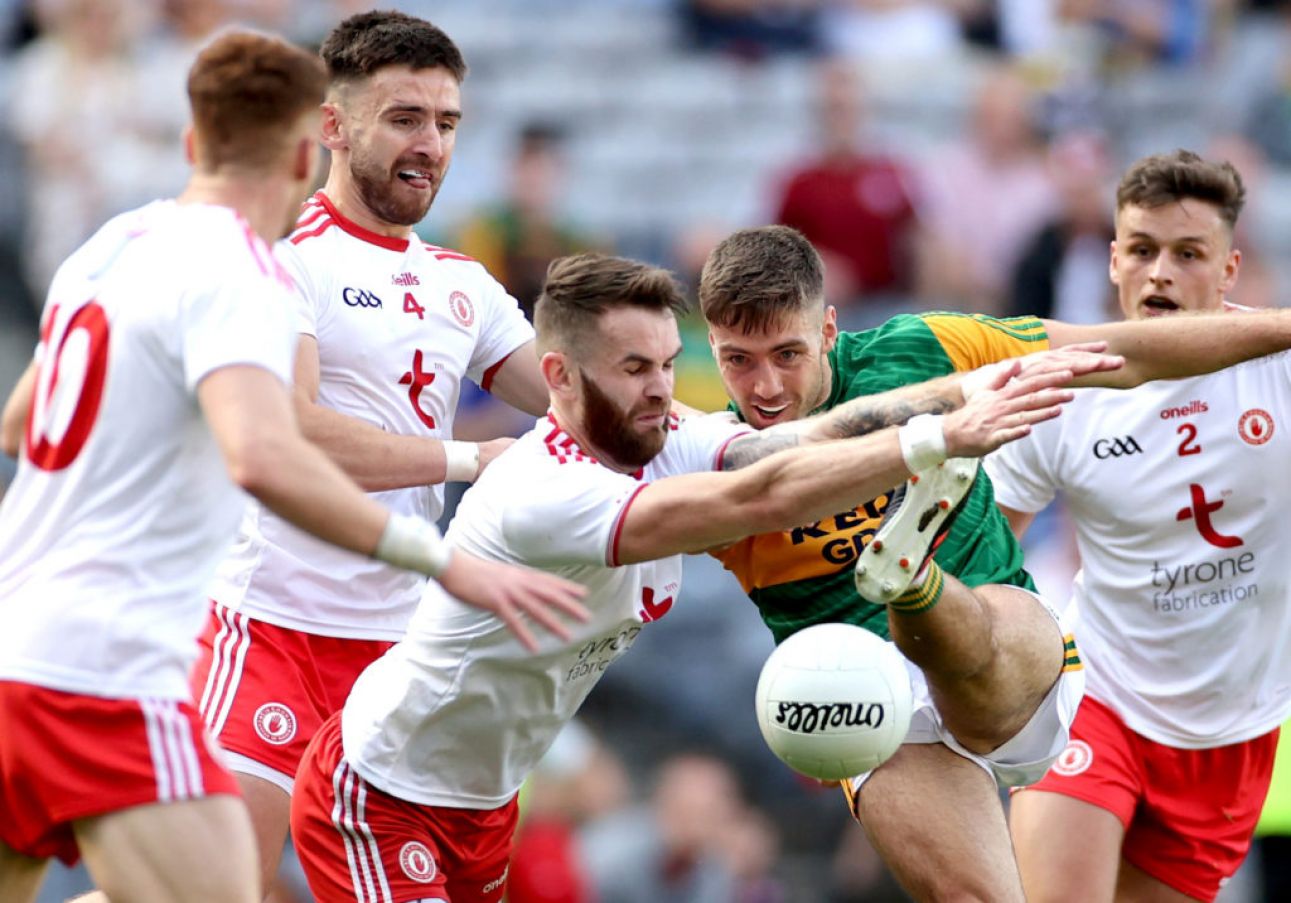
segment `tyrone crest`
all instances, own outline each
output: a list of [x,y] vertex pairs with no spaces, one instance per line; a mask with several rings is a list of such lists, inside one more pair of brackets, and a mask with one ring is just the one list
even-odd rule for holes
[[1081,774],[1089,768],[1093,760],[1093,752],[1089,744],[1081,740],[1071,740],[1052,765],[1052,771],[1058,776],[1071,777]]
[[1257,408],[1252,408],[1241,415],[1238,426],[1239,435],[1246,443],[1255,446],[1264,444],[1270,440],[1275,430],[1275,424],[1271,415],[1265,410]]
[[269,702],[259,707],[253,717],[253,725],[258,736],[266,742],[275,745],[283,745],[291,741],[296,736],[297,724],[295,715],[287,706],[277,702]]
[[418,841],[411,841],[404,844],[399,853],[400,867],[409,878],[419,883],[431,883],[437,874],[437,868],[434,858],[426,845]]
[[451,312],[458,323],[464,327],[470,327],[474,321],[474,312],[472,303],[467,295],[460,291],[453,291],[450,295],[448,301]]

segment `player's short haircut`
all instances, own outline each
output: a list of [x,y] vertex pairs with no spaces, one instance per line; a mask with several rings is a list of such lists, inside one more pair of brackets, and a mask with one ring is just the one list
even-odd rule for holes
[[1191,151],[1181,149],[1168,154],[1153,155],[1140,159],[1130,167],[1119,184],[1116,198],[1118,212],[1127,206],[1139,206],[1151,209],[1185,199],[1195,199],[1214,205],[1231,230],[1235,226],[1245,201],[1245,189],[1241,176],[1233,165],[1226,161],[1210,162]]
[[802,233],[788,226],[773,225],[739,230],[726,238],[711,253],[702,270],[699,288],[700,306],[705,319],[710,325],[739,329],[748,335],[777,327],[789,317],[809,309],[824,309],[824,268],[820,255]]
[[293,136],[298,118],[323,103],[327,82],[325,70],[316,56],[273,35],[243,30],[223,32],[200,52],[189,71],[187,84],[200,167],[208,171],[229,165],[255,169],[267,167],[279,159]]
[[555,259],[548,268],[543,288],[534,308],[534,321],[539,350],[543,352],[555,350],[576,355],[595,341],[594,331],[601,315],[612,308],[633,307],[684,314],[688,306],[683,291],[674,276],[667,270],[629,259],[596,253],[584,253]]
[[444,31],[425,20],[396,11],[372,11],[351,16],[336,26],[324,40],[320,52],[333,84],[343,84],[363,79],[388,66],[403,65],[415,70],[441,67],[447,69],[460,84],[466,77],[467,65],[458,47]]

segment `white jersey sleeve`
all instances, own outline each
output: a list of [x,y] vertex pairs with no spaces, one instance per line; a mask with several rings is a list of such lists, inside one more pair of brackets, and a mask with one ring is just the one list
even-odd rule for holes
[[[287,308],[255,302],[263,293],[252,280],[245,277],[227,281],[212,290],[192,291],[184,297],[179,310],[178,334],[186,387],[193,392],[204,377],[216,369],[235,364],[256,365],[269,370],[287,386],[291,386],[294,357],[294,342],[283,342],[284,335],[290,335],[290,316]],[[280,280],[280,290],[276,300],[294,296],[295,290],[284,273]]]
[[622,521],[628,503],[646,484],[604,468],[587,467],[584,479],[577,481],[549,481],[529,486],[502,512],[502,533],[504,542],[520,559],[533,566],[545,568],[575,565],[606,565],[614,535]]
[[275,258],[292,279],[294,303],[291,308],[293,323],[298,333],[316,337],[318,333],[318,323],[320,312],[314,301],[326,296],[316,283],[316,275],[313,269],[307,266],[291,244],[284,240],[277,243],[273,250]]
[[491,381],[491,371],[503,362],[520,347],[534,339],[533,328],[526,319],[516,300],[478,264],[472,262],[470,265],[480,268],[484,297],[481,313],[480,337],[466,373],[471,380],[487,390]]
[[1037,513],[1049,505],[1055,498],[1058,488],[1058,477],[1050,463],[1053,459],[1054,441],[1060,433],[1048,430],[1034,431],[1030,434],[1003,446],[983,459],[983,466],[992,483],[996,501],[1001,505],[1024,513]]

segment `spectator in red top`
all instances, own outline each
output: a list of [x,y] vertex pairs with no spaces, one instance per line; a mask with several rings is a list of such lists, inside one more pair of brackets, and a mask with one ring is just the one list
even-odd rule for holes
[[898,161],[868,152],[862,147],[863,97],[853,66],[842,60],[831,60],[820,64],[818,108],[821,147],[818,155],[791,172],[777,206],[777,221],[803,232],[825,259],[832,287],[827,283],[827,303],[844,306],[865,295],[906,293],[913,285],[912,239],[915,223],[911,201],[909,173]]

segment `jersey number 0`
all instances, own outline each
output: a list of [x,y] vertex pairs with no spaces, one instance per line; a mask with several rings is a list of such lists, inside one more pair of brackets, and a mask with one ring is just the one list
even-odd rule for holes
[[109,327],[103,307],[91,301],[77,310],[69,319],[61,334],[55,334],[54,326],[58,317],[58,306],[51,309],[43,337],[44,356],[37,368],[34,393],[26,427],[26,454],[32,464],[45,471],[60,471],[72,463],[85,445],[98,414],[103,394],[108,359]]

